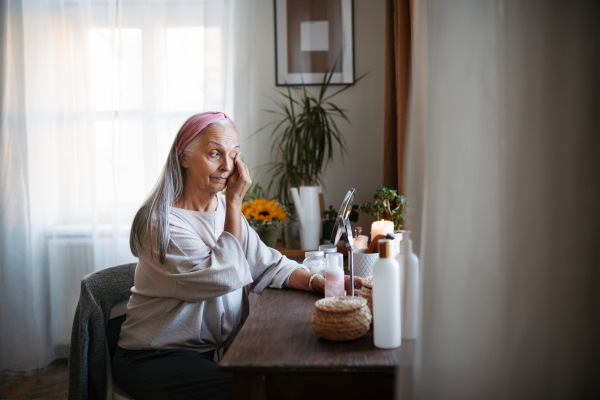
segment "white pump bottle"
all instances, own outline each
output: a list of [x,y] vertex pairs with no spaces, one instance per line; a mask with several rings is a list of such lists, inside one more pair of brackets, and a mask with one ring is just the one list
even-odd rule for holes
[[400,287],[398,284],[400,275],[399,266],[393,257],[393,249],[394,245],[392,240],[380,240],[378,244],[379,250],[379,257],[373,265],[373,317],[374,343],[376,347],[387,349],[395,348],[401,346],[401,298]]
[[400,244],[400,252],[395,258],[404,269],[404,277],[402,285],[403,289],[402,314],[402,339],[416,339],[418,334],[419,295],[419,261],[417,256],[412,252],[412,242],[409,236],[411,232],[405,231]]

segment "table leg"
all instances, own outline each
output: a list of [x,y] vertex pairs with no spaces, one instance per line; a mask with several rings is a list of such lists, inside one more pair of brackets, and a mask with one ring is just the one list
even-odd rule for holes
[[266,389],[266,379],[264,373],[240,372],[233,372],[234,394],[234,400],[267,400]]

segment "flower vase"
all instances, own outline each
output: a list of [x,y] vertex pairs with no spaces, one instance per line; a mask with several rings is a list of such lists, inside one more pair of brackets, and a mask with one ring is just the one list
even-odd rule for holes
[[321,214],[319,200],[319,186],[301,186],[299,191],[298,188],[290,188],[290,189],[297,213],[300,230],[300,238],[301,250],[317,250],[320,242],[321,224]]
[[269,247],[275,248],[279,234],[281,230],[281,226],[268,226],[258,230],[257,232],[262,242]]

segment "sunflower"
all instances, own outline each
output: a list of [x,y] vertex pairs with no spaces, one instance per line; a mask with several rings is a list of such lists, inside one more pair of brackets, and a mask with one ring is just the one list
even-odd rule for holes
[[274,224],[283,223],[287,217],[285,212],[277,202],[273,200],[260,199],[256,199],[245,203],[242,207],[242,212],[251,225]]

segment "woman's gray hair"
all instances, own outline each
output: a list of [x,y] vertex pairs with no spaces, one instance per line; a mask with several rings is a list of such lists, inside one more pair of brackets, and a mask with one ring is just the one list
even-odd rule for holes
[[[178,135],[176,135],[172,145],[165,165],[155,186],[136,214],[132,224],[130,236],[130,247],[134,256],[139,257],[140,251],[148,250],[153,258],[157,256],[160,262],[164,264],[170,240],[169,221],[169,208],[183,193],[185,189],[186,170],[180,163],[177,148]],[[227,119],[221,119],[208,125],[190,141],[184,149],[181,155],[191,157],[200,140],[201,132],[215,125],[234,127]]]

